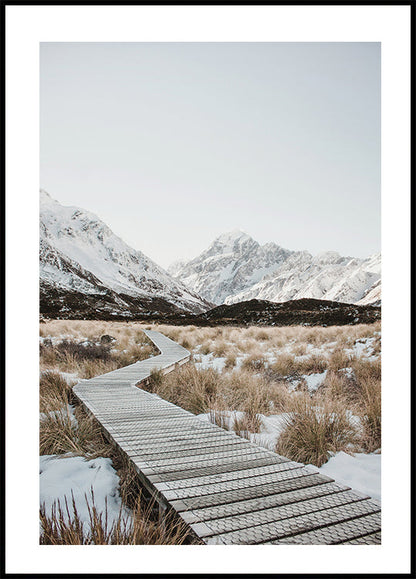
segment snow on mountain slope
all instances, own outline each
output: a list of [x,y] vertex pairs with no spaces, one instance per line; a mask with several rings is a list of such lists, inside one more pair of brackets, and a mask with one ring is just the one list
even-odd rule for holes
[[381,280],[377,280],[371,287],[357,303],[357,304],[362,305],[374,305],[381,306]]
[[109,227],[95,215],[80,208],[63,206],[53,199],[45,191],[41,190],[40,201],[40,277],[42,282],[54,287],[91,295],[111,292],[120,296],[127,296],[131,298],[160,298],[181,309],[198,312],[208,309],[209,304],[172,277],[142,253],[130,247],[112,232]]
[[168,270],[190,288],[209,300],[217,304],[225,303],[230,304],[255,299],[283,302],[294,299],[311,298],[330,300],[351,303],[358,303],[380,279],[381,260],[380,253],[365,259],[340,256],[337,252],[329,251],[313,256],[308,251],[292,251],[283,249],[273,242],[261,246],[246,233],[234,231],[218,237],[206,251],[196,258],[187,263],[177,262],[174,267]]
[[218,237],[201,255],[187,263],[177,262],[168,268],[168,271],[188,287],[206,299],[219,305],[229,296],[244,291],[258,282],[267,274],[273,272],[291,253],[272,243],[261,246],[247,234],[241,231],[235,230]]

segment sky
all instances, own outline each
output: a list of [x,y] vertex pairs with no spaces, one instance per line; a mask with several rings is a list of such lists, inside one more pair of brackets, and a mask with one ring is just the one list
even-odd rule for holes
[[314,254],[329,250],[361,258],[380,251],[380,43],[162,43],[40,43],[40,187],[64,205],[76,205],[99,215],[128,245],[140,250],[164,268],[178,259],[191,259],[207,248],[214,238],[230,230],[243,229],[261,244],[272,241],[290,250],[307,250]]

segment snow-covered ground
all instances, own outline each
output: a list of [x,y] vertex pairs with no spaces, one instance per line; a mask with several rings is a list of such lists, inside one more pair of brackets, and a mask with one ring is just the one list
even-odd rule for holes
[[205,369],[212,368],[216,370],[221,373],[225,366],[226,358],[222,357],[215,357],[213,353],[210,353],[206,355],[201,354],[194,356],[195,362],[195,366],[199,369]]
[[45,455],[40,457],[40,504],[45,504],[46,513],[50,516],[53,503],[58,501],[66,514],[65,497],[66,497],[71,516],[73,514],[72,503],[72,493],[74,497],[79,518],[84,524],[84,530],[88,532],[90,520],[86,498],[92,507],[92,495],[91,490],[93,490],[94,500],[98,512],[105,512],[107,506],[108,529],[119,516],[122,507],[122,517],[129,517],[129,513],[122,505],[119,493],[119,479],[112,465],[111,459],[101,457],[90,460],[78,456],[60,455]]
[[353,489],[368,495],[372,498],[381,501],[381,454],[368,454],[358,453],[351,456],[343,452],[339,452],[332,458],[319,469],[321,473],[333,478],[337,482],[349,486]]

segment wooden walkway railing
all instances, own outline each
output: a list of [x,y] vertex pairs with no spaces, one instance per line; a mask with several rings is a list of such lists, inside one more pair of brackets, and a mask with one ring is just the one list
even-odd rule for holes
[[154,357],[77,384],[73,389],[77,397],[101,424],[106,433],[129,457],[134,464],[143,484],[163,509],[173,509],[193,530],[204,544],[346,544],[379,544],[381,540],[381,509],[378,502],[335,482],[330,478],[319,473],[316,468],[291,461],[208,422],[202,421],[189,412],[137,387],[140,383],[147,379],[154,368],[167,372],[190,360],[189,352],[157,331],[145,331],[162,353]]

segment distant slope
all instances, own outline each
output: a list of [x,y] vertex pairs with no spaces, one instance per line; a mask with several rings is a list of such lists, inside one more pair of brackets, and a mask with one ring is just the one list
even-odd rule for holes
[[97,313],[129,316],[139,313],[172,312],[201,312],[209,308],[211,304],[197,295],[171,276],[142,253],[130,247],[114,234],[106,224],[93,214],[78,208],[62,206],[45,192],[41,190],[40,207],[40,274],[41,312],[45,314],[58,314],[69,315],[76,312],[90,317]]
[[380,253],[365,259],[342,257],[338,253],[330,251],[313,256],[308,251],[292,251],[271,243],[261,246],[247,234],[240,231],[234,231],[218,237],[208,249],[189,262],[177,262],[170,267],[168,271],[188,287],[216,304],[229,304],[256,299],[280,302],[296,299],[309,298],[331,300],[348,303],[358,303],[366,296],[371,300],[370,290],[374,285],[380,283],[381,261]]
[[360,323],[373,323],[381,318],[381,309],[377,307],[343,303],[325,300],[307,299],[293,300],[282,303],[276,303],[254,299],[249,301],[228,305],[221,305],[196,317],[204,324],[215,325],[227,324],[234,325],[265,325],[280,326],[300,324],[305,325],[350,325]]

